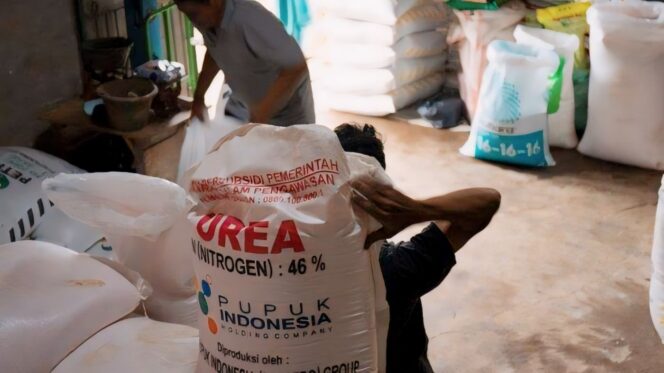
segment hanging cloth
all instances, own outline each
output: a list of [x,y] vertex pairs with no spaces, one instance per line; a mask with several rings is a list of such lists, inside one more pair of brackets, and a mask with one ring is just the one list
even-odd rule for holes
[[303,30],[310,22],[309,8],[306,0],[279,0],[279,17],[286,28],[287,32],[295,38],[298,43],[300,44]]

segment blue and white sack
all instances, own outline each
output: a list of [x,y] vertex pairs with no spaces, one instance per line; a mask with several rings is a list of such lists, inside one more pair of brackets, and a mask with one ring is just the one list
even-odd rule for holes
[[507,41],[498,40],[489,44],[487,57],[489,62],[484,74],[478,104],[478,110],[473,121],[470,137],[460,151],[464,155],[486,160],[535,167],[553,166],[555,163],[549,151],[547,128],[547,114],[557,111],[560,95],[561,60],[554,50],[519,44]]

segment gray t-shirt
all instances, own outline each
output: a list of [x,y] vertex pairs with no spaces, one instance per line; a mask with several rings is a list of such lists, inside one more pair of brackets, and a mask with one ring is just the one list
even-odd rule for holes
[[[305,61],[302,51],[296,41],[288,34],[279,20],[259,3],[249,0],[226,0],[225,11],[221,22],[215,29],[203,32],[205,44],[211,56],[221,70],[225,73],[226,81],[233,90],[233,94],[227,106],[227,111],[237,116],[247,115],[243,119],[248,120],[248,109],[260,102],[266,95],[282,69],[296,66]],[[293,95],[268,123],[283,126],[315,123],[314,106],[310,79],[308,72],[299,83]]]

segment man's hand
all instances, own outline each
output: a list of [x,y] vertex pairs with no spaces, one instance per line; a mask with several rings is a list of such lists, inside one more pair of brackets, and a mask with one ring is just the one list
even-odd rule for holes
[[423,200],[413,200],[390,186],[383,185],[371,179],[362,179],[353,183],[354,189],[353,202],[362,208],[382,224],[383,228],[369,234],[365,246],[367,248],[377,240],[389,238],[411,225],[427,221],[433,221],[438,227],[445,234],[456,251],[462,247],[474,236],[488,226],[501,203],[501,194],[495,190],[487,188],[470,188]]
[[191,113],[191,119],[195,118],[201,121],[201,122],[205,122],[207,119],[208,114],[207,111],[208,110],[205,104],[204,99],[205,98],[195,98],[192,104]]
[[378,183],[374,180],[366,178],[355,181],[352,185],[355,190],[353,196],[353,202],[362,208],[379,222],[383,227],[377,231],[370,233],[367,238],[365,248],[367,248],[377,241],[383,239],[390,238],[408,227],[412,225],[426,220],[427,214],[427,210],[421,202],[412,199],[392,187]]

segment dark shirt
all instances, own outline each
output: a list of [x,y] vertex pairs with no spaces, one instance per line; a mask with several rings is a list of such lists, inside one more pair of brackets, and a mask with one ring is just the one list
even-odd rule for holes
[[408,242],[395,244],[386,242],[381,249],[380,264],[386,287],[388,303],[390,307],[390,319],[387,346],[387,373],[409,373],[434,372],[427,358],[428,338],[426,334],[420,298],[440,284],[456,263],[454,250],[443,232],[435,224],[431,224]]

